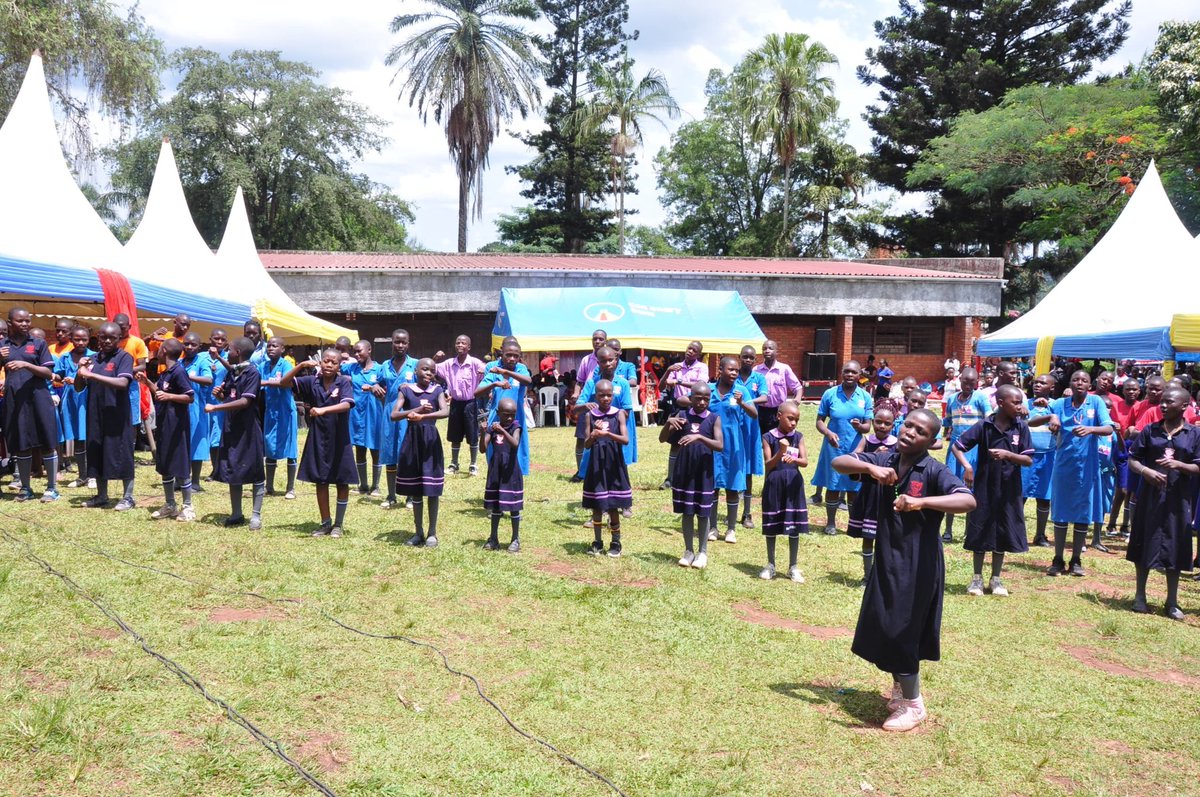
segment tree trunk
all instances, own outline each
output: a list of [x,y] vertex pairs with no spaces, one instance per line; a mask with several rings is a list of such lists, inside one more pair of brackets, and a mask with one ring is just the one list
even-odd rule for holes
[[783,212],[783,223],[778,244],[778,254],[785,254],[784,248],[788,239],[788,229],[791,185],[790,178],[790,169],[785,167],[784,175],[785,183],[785,190]]
[[457,251],[464,254],[467,250],[468,195],[469,193],[469,187],[468,176],[460,173],[459,182],[458,235],[458,246]]
[[625,244],[625,178],[626,164],[623,156],[619,163],[619,235],[619,254],[624,255],[626,251]]

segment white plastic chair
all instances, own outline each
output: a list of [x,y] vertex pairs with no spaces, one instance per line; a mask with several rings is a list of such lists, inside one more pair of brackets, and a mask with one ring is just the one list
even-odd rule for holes
[[556,426],[562,426],[559,403],[560,392],[558,387],[549,386],[538,389],[539,409],[539,426],[546,426],[546,416],[551,413],[554,417]]

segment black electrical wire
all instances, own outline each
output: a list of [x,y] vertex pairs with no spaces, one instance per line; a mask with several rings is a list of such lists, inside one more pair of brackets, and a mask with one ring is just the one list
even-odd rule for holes
[[[445,670],[451,674],[471,681],[479,697],[495,710],[513,731],[548,750],[558,757],[604,784],[620,797],[628,797],[616,784],[603,774],[589,767],[551,743],[529,732],[514,722],[499,704],[486,694],[480,681],[473,674],[453,668],[443,650],[430,643],[403,635],[379,634],[360,629],[343,622],[316,603],[316,608],[324,618],[346,631],[371,639],[398,641],[434,652],[440,659]],[[270,603],[304,604],[303,600],[292,598],[276,598],[249,591],[233,590],[212,585],[166,570],[127,560],[97,548],[65,538],[60,538],[62,542],[126,566],[149,571],[192,585],[207,588],[226,595],[251,597]],[[0,516],[31,525],[46,531],[53,531],[44,524],[0,510]],[[5,536],[29,548],[28,544],[4,531]],[[142,647],[157,658],[163,658],[148,649],[143,642]],[[107,615],[107,611],[96,604]],[[276,754],[283,755],[281,750]]]

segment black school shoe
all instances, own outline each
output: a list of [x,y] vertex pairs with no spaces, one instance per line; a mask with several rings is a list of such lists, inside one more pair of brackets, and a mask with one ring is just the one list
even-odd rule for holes
[[593,541],[588,551],[589,554],[596,555],[603,555],[605,552],[605,548],[603,542],[599,541]]
[[226,518],[223,523],[224,527],[230,528],[237,527],[247,524],[247,518],[243,515],[239,516],[231,516]]
[[520,541],[515,539],[507,546],[507,552],[511,554],[515,554],[520,552]]
[[415,547],[424,546],[425,542],[425,537],[421,534],[413,534],[405,543],[406,546]]
[[1079,559],[1071,559],[1068,569],[1069,574],[1074,577],[1083,577],[1086,575]]
[[495,551],[499,549],[499,544],[497,538],[489,538],[483,546],[484,550]]
[[1164,607],[1164,616],[1172,620],[1179,621],[1183,621],[1185,618],[1185,614],[1180,610],[1178,606],[1169,605]]
[[608,549],[607,556],[614,558],[620,558],[622,551],[622,544],[618,541],[613,541]]
[[1132,605],[1132,611],[1139,614],[1149,614],[1151,611],[1145,600],[1135,598]]
[[1046,575],[1056,577],[1066,573],[1066,563],[1061,559],[1054,559],[1052,563],[1046,570]]

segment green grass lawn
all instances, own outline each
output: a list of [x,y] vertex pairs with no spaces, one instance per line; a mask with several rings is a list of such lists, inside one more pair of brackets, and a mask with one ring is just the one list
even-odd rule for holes
[[[958,543],[949,548],[942,661],[925,665],[923,687],[932,718],[915,733],[898,736],[879,731],[889,679],[848,650],[860,600],[861,561],[856,540],[812,534],[800,540],[804,585],[756,578],[766,558],[761,533],[739,529],[738,544],[712,543],[706,572],[678,568],[682,542],[663,481],[666,454],[653,429],[642,431],[641,462],[633,468],[636,518],[624,521],[624,558],[589,558],[579,487],[565,482],[573,464],[571,430],[538,428],[531,435],[533,459],[519,556],[481,550],[489,526],[481,507],[483,476],[448,478],[436,551],[405,548],[412,514],[353,497],[343,540],[309,538],[317,519],[312,487],[301,485],[299,500],[267,499],[262,533],[216,526],[229,508],[222,484],[197,497],[198,524],[149,521],[162,496],[152,467],[139,467],[137,513],[76,509],[84,491],[70,491],[58,505],[0,503],[3,527],[121,617],[157,651],[174,660],[283,747],[337,795],[604,795],[611,789],[510,729],[464,678],[447,673],[433,652],[398,641],[363,638],[337,627],[321,611],[371,633],[407,635],[442,647],[455,668],[474,674],[514,722],[607,776],[628,795],[1200,795],[1200,636],[1197,625],[1130,613],[1134,570],[1122,553],[1085,555],[1086,579],[1042,576],[1050,557],[1045,548],[1010,558],[1008,598],[966,596],[971,561]],[[289,795],[318,792],[170,672],[88,602],[27,559],[20,544],[0,539],[0,794],[25,795]],[[103,558],[77,543],[184,576],[193,584]],[[1200,617],[1200,584],[1187,580],[1180,596],[1184,612]],[[801,422],[816,461],[812,407]],[[1161,608],[1163,578],[1152,578],[1151,603]],[[269,603],[238,591],[295,599],[299,603]]]

